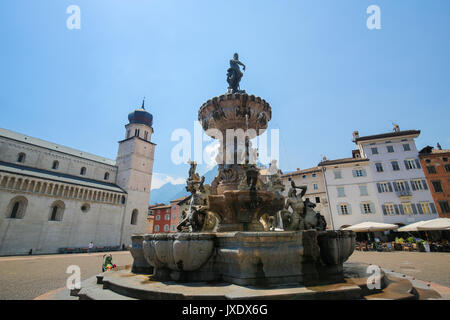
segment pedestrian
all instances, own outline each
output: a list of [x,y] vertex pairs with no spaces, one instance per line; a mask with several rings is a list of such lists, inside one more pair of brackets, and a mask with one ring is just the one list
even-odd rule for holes
[[88,246],[89,250],[89,252],[92,252],[93,246],[93,242],[91,241]]

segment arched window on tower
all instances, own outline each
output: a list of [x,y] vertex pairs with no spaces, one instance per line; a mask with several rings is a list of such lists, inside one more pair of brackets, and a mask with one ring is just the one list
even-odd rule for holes
[[130,130],[127,130],[127,134],[126,137],[127,139],[130,138]]
[[54,162],[53,160],[52,169],[56,170],[57,168],[58,170],[59,165],[59,161],[55,160]]
[[86,167],[82,167],[80,171],[81,176],[82,175],[85,175],[86,173]]
[[145,131],[144,135],[144,139],[147,140],[148,140],[148,131]]
[[135,136],[138,137],[139,137],[140,133],[140,129],[135,129]]
[[135,208],[132,212],[131,219],[131,223],[132,225],[136,225],[137,223],[138,214],[138,210],[136,209]]
[[19,153],[18,156],[17,162],[22,163],[26,162],[25,161],[26,156],[25,153]]
[[108,172],[107,171],[104,175],[104,180],[109,180],[109,176],[110,176]]

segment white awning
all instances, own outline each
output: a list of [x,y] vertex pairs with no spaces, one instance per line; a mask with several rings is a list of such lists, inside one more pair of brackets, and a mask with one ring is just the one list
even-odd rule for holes
[[401,232],[416,231],[423,231],[444,230],[450,230],[450,219],[448,218],[439,218],[435,219],[426,221],[420,221],[403,227],[398,229],[397,231]]
[[398,225],[392,224],[373,222],[364,222],[342,229],[345,230],[359,232],[374,232],[379,231],[394,230],[398,228]]

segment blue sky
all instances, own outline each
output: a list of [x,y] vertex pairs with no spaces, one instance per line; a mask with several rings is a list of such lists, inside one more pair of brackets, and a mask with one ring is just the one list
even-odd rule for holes
[[[128,113],[139,106],[144,95],[149,111],[154,115],[155,172],[177,178],[186,176],[188,165],[173,165],[170,160],[171,149],[177,144],[169,139],[173,129],[186,128],[192,132],[198,109],[204,101],[225,92],[227,87],[225,75],[229,60],[236,50],[247,67],[241,86],[246,91],[266,99],[272,106],[273,116],[269,128],[280,128],[280,167],[284,171],[315,166],[324,154],[330,159],[350,156],[354,145],[351,140],[354,129],[365,135],[392,131],[392,122],[398,123],[401,129],[419,129],[423,131],[417,141],[418,148],[440,142],[444,148],[449,148],[450,90],[450,44],[448,40],[450,0],[407,0],[385,1],[378,0],[276,1],[249,0],[245,1],[117,0],[1,0],[0,5],[0,36],[2,43],[0,54],[0,127],[5,128],[114,159],[117,152],[117,142],[123,138]],[[66,8],[73,3],[81,8],[81,30],[66,29]],[[368,30],[366,8],[374,3],[381,8],[381,30]]]

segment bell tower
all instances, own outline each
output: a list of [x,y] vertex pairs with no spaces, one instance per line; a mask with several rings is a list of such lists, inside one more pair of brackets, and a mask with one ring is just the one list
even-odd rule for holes
[[152,114],[145,110],[145,99],[141,107],[132,112],[128,116],[128,123],[125,127],[125,139],[119,142],[119,147],[116,162],[118,169],[116,183],[127,192],[124,214],[123,214],[121,244],[131,244],[131,234],[144,232],[147,218],[153,169],[155,145],[151,140],[153,132],[153,118]]

